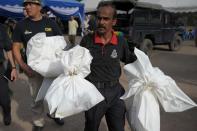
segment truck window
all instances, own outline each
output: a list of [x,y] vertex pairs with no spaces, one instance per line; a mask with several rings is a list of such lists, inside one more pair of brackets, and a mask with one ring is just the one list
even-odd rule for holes
[[164,20],[165,23],[163,24],[168,25],[176,25],[175,22],[176,24],[176,19],[172,14],[166,13],[164,17],[165,21]]
[[151,13],[150,20],[151,18],[150,23],[153,24],[161,24],[161,15],[160,11],[151,11]]
[[128,27],[129,25],[128,20],[129,22],[129,16],[126,14],[118,14],[117,17],[117,21],[116,26],[118,27],[122,27],[120,26],[124,27]]
[[146,12],[140,11],[136,11],[134,14],[135,19],[134,20],[134,24],[139,24],[148,23],[148,13]]

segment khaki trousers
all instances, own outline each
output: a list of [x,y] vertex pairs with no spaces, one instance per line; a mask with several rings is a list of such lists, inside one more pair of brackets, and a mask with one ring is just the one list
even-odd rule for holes
[[28,85],[29,83],[31,97],[32,99],[31,108],[33,115],[32,120],[34,125],[37,126],[43,127],[45,122],[44,119],[44,100],[36,102],[35,101],[37,95],[42,83],[43,79],[43,78],[40,74],[36,73],[35,74],[33,77],[29,77],[28,80]]

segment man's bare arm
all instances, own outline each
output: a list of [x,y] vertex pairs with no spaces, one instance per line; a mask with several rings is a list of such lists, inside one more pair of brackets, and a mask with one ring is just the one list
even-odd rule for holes
[[32,75],[33,77],[33,70],[23,61],[20,50],[21,48],[21,44],[23,43],[15,42],[14,41],[12,49],[13,51],[14,56],[16,60],[20,66],[25,72],[27,75],[31,77]]
[[7,52],[6,51],[8,58],[9,62],[10,62],[12,67],[11,76],[11,80],[16,80],[17,78],[17,74],[16,67],[13,57],[12,51],[11,50]]

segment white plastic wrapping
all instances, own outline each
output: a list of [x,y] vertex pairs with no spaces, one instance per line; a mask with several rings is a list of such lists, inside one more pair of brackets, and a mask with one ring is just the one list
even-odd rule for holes
[[28,41],[26,53],[27,57],[27,62],[30,67],[34,70],[40,74],[45,77],[56,77],[62,73],[63,71],[63,69],[60,61],[60,57],[63,50],[66,46],[66,41],[65,41],[63,36],[54,36],[46,37],[46,34],[44,33],[39,33],[34,36]]
[[50,114],[55,113],[55,117],[60,118],[62,118],[76,114],[80,112],[85,111],[89,109],[98,103],[104,100],[104,98],[96,88],[95,86],[88,81],[84,79],[90,72],[90,65],[92,58],[92,57],[87,49],[78,45],[73,48],[67,51],[64,51],[62,55],[62,59],[61,61],[63,65],[64,69],[64,73],[62,74],[54,80],[52,84],[49,88],[48,90],[45,98],[48,104],[50,112]]
[[180,112],[191,108],[197,105],[185,94],[181,91],[172,78],[166,75],[159,69],[152,66],[148,57],[141,51],[135,48],[135,53],[138,59],[134,63],[128,64],[124,66],[124,71],[129,81],[129,89],[120,99],[126,99],[134,95],[134,100],[129,103],[133,106],[128,110],[129,118],[129,124],[133,127],[138,131],[160,131],[160,118],[159,101],[166,112]]

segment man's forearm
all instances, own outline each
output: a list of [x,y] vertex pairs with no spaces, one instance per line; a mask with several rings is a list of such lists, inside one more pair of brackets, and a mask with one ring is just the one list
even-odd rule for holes
[[19,64],[22,68],[25,64],[22,58],[20,51],[20,43],[14,43],[13,45],[12,52],[13,50],[13,54],[18,64]]
[[22,43],[14,43],[13,46],[13,53],[16,60],[20,66],[28,76],[32,77],[34,72],[33,71],[23,60],[21,55],[20,50],[21,49],[20,46],[21,48],[20,44]]

